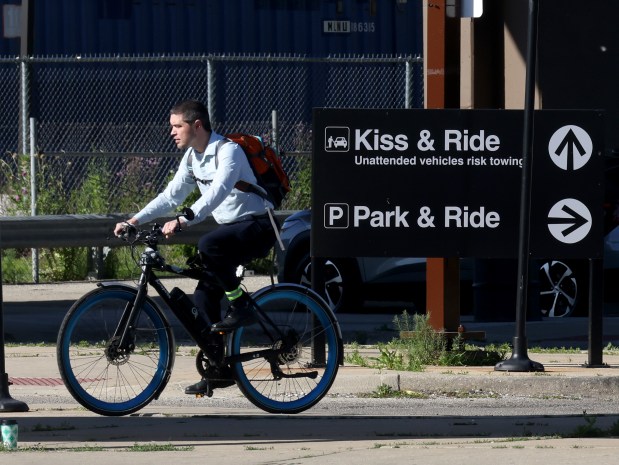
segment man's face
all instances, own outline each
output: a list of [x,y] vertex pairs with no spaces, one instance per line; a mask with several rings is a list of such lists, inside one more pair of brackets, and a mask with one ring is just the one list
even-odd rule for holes
[[191,124],[184,121],[182,115],[178,114],[172,114],[170,117],[171,135],[178,148],[184,150],[192,146],[193,143],[196,136],[196,125],[200,122],[195,122]]

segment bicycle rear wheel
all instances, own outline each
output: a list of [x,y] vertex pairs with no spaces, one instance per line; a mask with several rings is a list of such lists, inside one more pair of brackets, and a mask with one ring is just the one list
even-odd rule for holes
[[151,299],[146,298],[130,336],[134,347],[128,351],[119,350],[114,334],[126,309],[131,306],[136,296],[136,289],[120,286],[98,288],[87,294],[75,303],[68,312],[61,325],[57,343],[57,356],[60,374],[69,392],[81,405],[98,414],[112,416],[126,415],[141,409],[158,396],[167,384],[174,362],[174,345],[173,334],[164,316]]
[[[265,355],[238,362],[232,364],[238,387],[253,404],[269,413],[299,413],[313,406],[325,396],[334,381],[339,367],[341,351],[341,335],[335,318],[324,302],[309,289],[302,286],[281,284],[257,292],[253,297],[270,322],[260,319],[266,330],[258,323],[236,330],[232,335],[231,356],[272,348]],[[271,323],[275,325],[277,330],[272,327]]]

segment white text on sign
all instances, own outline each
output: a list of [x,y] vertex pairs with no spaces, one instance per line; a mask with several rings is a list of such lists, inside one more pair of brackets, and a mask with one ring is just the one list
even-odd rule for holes
[[[366,226],[373,228],[409,228],[410,211],[397,206],[390,210],[374,210],[367,206],[350,206],[346,204],[325,204],[325,228],[330,229],[345,229],[351,226],[355,228]],[[467,206],[444,206],[443,224],[444,228],[496,228],[500,226],[501,219],[499,213],[495,211],[488,211],[484,206],[474,209]],[[430,207],[425,206],[420,208],[416,223],[421,228],[436,228],[435,219]]]
[[478,211],[470,211],[468,206],[461,207],[453,206],[445,207],[445,227],[466,228],[470,227],[475,228],[495,228],[499,226],[500,222],[500,216],[498,212],[492,211],[486,212],[484,207],[482,205]]
[[500,140],[498,136],[490,134],[487,137],[484,130],[480,130],[478,134],[469,135],[469,131],[466,129],[462,131],[455,129],[457,130],[445,130],[444,147],[445,151],[453,150],[458,151],[497,151],[500,147]]

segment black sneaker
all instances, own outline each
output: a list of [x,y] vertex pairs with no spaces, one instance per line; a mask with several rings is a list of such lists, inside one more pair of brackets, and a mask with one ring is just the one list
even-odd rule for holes
[[250,325],[256,321],[256,316],[254,311],[252,308],[249,296],[245,292],[243,295],[235,300],[230,304],[230,308],[223,320],[211,326],[211,331],[216,332],[221,332],[225,333],[230,332],[242,327]]
[[207,374],[208,378],[202,378],[202,380],[192,385],[188,386],[185,390],[185,394],[192,395],[208,395],[213,389],[229,387],[235,384],[235,382],[230,371],[229,367],[223,367],[221,368],[211,367]]

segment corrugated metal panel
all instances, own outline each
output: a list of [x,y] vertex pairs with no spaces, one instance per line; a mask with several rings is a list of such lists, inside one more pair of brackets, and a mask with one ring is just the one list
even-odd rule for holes
[[[422,0],[155,0],[33,0],[35,10],[35,38],[34,55],[182,53],[292,53],[313,56],[324,56],[332,54],[422,54]],[[1,37],[0,42],[0,55],[19,55],[19,39]],[[1,4],[19,4],[21,0],[0,0]],[[331,31],[341,32],[324,32],[325,24],[331,25]]]

